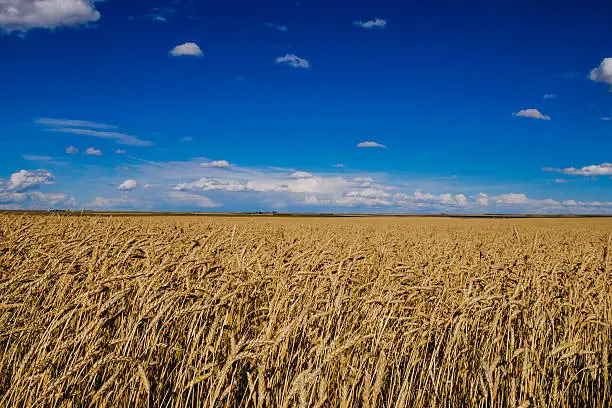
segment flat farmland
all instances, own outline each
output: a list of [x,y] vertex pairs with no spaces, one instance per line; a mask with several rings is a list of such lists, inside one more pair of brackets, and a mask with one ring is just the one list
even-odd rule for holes
[[467,406],[558,407],[581,406],[604,407],[612,405],[612,219],[480,219],[371,217],[341,218],[98,216],[28,215],[0,214],[0,406],[233,407],[402,407]]

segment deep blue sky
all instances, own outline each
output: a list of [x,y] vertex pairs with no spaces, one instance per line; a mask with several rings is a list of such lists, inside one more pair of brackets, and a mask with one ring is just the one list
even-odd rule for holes
[[[58,0],[43,0],[47,9],[38,8],[32,0],[0,0],[0,91],[0,179],[0,208],[79,208],[244,211],[251,210],[397,212],[612,212],[612,120],[612,59],[612,24],[612,3],[604,1],[566,2],[551,1],[473,2],[443,1],[417,2],[384,1],[129,1],[68,0],[62,12]],[[202,55],[172,55],[193,47]],[[385,147],[357,147],[361,142],[374,142]]]

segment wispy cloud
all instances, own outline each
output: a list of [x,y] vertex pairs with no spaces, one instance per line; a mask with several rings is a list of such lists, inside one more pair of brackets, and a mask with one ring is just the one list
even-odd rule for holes
[[280,25],[268,22],[269,23],[265,23],[265,25],[267,28],[279,31],[284,32],[288,31],[288,27],[285,25]]
[[125,154],[126,152],[125,150],[121,149],[116,149],[115,152],[116,154],[121,155]]
[[387,146],[383,144],[373,141],[362,141],[364,142],[360,142],[357,146],[359,148],[387,148]]
[[544,94],[543,99],[546,100],[552,99],[556,98],[556,95],[554,94]]
[[173,15],[177,13],[176,8],[168,6],[162,7],[156,7],[152,8],[150,12],[142,16],[143,18],[158,22],[167,22],[168,18]]
[[36,123],[44,126],[46,131],[52,132],[74,134],[105,139],[114,139],[118,144],[144,147],[153,145],[152,142],[144,140],[132,135],[114,130],[119,128],[117,126],[92,122],[79,120],[52,119],[48,118],[36,119]]
[[293,54],[288,54],[282,57],[278,57],[275,62],[277,64],[281,64],[290,66],[294,68],[302,68],[306,69],[311,68],[311,64],[307,59],[301,58]]
[[378,18],[375,19],[367,21],[355,21],[352,23],[356,26],[367,29],[372,29],[376,28],[381,29],[385,28],[387,25],[387,20]]
[[80,120],[58,119],[50,118],[39,118],[34,122],[41,125],[61,127],[87,128],[100,129],[117,129],[118,127],[114,125],[92,122],[90,121]]
[[185,56],[202,57],[203,53],[199,46],[193,42],[189,42],[182,44],[175,47],[170,51],[170,54],[175,57]]
[[53,157],[47,156],[33,155],[29,154],[25,154],[22,156],[24,160],[28,161],[47,162],[51,161]]
[[193,137],[187,136],[189,137],[184,137],[180,139],[180,142],[187,143],[193,142],[195,139]]
[[517,117],[528,118],[547,121],[552,120],[550,116],[543,115],[538,109],[526,109],[512,114]]
[[72,128],[52,128],[47,130],[52,132],[67,133],[88,136],[105,139],[114,139],[118,144],[125,145],[145,147],[154,145],[153,143],[125,133],[105,131],[100,131],[88,129]]

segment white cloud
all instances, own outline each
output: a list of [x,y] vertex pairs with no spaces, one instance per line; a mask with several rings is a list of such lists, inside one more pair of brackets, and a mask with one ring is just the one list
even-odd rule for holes
[[135,180],[131,179],[129,179],[120,184],[117,188],[118,190],[123,191],[130,191],[134,190],[137,186],[137,182]]
[[48,131],[54,132],[76,134],[106,139],[114,139],[117,143],[122,145],[139,146],[143,147],[148,146],[153,146],[152,142],[139,139],[138,137],[119,132],[104,131],[100,131],[88,129],[74,128],[49,128]]
[[476,203],[479,205],[484,206],[488,206],[489,204],[489,200],[488,195],[484,193],[480,193],[476,198]]
[[313,176],[312,174],[304,171],[296,171],[290,175],[290,177],[295,179],[312,178]]
[[195,139],[193,137],[187,136],[188,137],[184,137],[180,139],[181,142],[186,143],[193,142]]
[[53,184],[54,178],[52,174],[45,170],[27,171],[29,170],[20,170],[20,171],[12,174],[7,183],[0,178],[0,191],[12,191],[20,193],[37,188],[43,185],[48,185]]
[[277,30],[283,32],[284,32],[288,31],[288,27],[285,25],[280,25],[272,23],[266,23],[265,26],[270,29]]
[[386,148],[387,146],[374,141],[365,141],[358,144],[357,147],[362,148]]
[[206,168],[227,168],[231,167],[231,165],[228,161],[224,160],[215,160],[213,161],[208,162],[204,163],[201,163],[200,166]]
[[381,29],[385,28],[387,24],[387,20],[376,18],[377,19],[366,21],[354,21],[354,25],[355,25],[362,28],[368,29],[372,29],[377,28]]
[[102,152],[99,150],[92,147],[90,147],[86,149],[85,154],[86,155],[102,156]]
[[0,29],[9,32],[25,32],[31,29],[37,28],[48,29],[52,30],[64,26],[76,26],[98,21],[101,16],[95,5],[96,0],[0,0]]
[[367,188],[371,187],[374,182],[374,179],[370,177],[363,177],[359,176],[361,177],[356,177],[352,178],[349,182],[352,187],[361,188]]
[[579,169],[573,167],[561,169],[551,168],[543,168],[543,171],[554,172],[559,172],[567,175],[576,176],[585,176],[589,177],[604,176],[612,176],[612,163],[601,163],[603,164],[585,166]]
[[35,202],[45,203],[49,205],[57,205],[61,204],[66,205],[72,207],[76,206],[76,202],[74,198],[62,193],[43,193],[35,191],[28,194],[28,199]]
[[558,179],[560,178],[554,180],[554,182],[558,184],[566,183],[567,181],[563,179]]
[[33,155],[27,154],[25,154],[22,156],[24,160],[29,161],[34,161],[47,162],[52,160],[52,157],[48,156]]
[[598,67],[594,68],[590,73],[589,78],[593,81],[606,83],[612,85],[612,58],[605,58]]
[[525,194],[510,193],[508,194],[504,194],[500,196],[495,200],[497,204],[513,205],[522,204],[528,204],[529,200]]
[[312,67],[309,61],[303,58],[301,58],[293,54],[288,54],[282,57],[278,57],[275,62],[278,64],[283,64],[288,65],[294,68],[304,68],[306,69]]
[[510,193],[499,195],[494,197],[496,204],[503,206],[519,206],[523,208],[523,209],[549,207],[556,207],[562,204],[557,201],[549,198],[540,200],[536,199],[532,199],[528,198],[525,194],[521,193]]
[[149,183],[148,183],[143,186],[145,189],[149,189],[154,187],[154,185]]
[[467,198],[464,194],[459,194],[453,195],[448,193],[440,194],[425,193],[420,190],[416,190],[412,196],[407,196],[406,198],[414,200],[418,202],[439,205],[452,206],[456,206],[463,207],[467,205]]
[[173,191],[168,193],[168,197],[173,201],[183,204],[189,204],[194,205],[201,208],[211,208],[218,207],[221,205],[206,197],[195,194],[177,191]]
[[556,97],[556,95],[554,94],[544,94],[543,99],[546,100],[552,99]]
[[44,193],[37,191],[33,191],[43,186],[53,184],[54,178],[52,174],[45,170],[27,171],[29,170],[21,170],[12,174],[8,181],[0,178],[0,203],[3,208],[11,208],[15,209],[24,208],[42,208],[46,206],[53,206],[61,204],[72,207],[76,205],[74,198],[60,193]]
[[87,121],[81,120],[60,119],[48,118],[40,118],[34,122],[41,125],[49,126],[66,127],[86,128],[101,129],[117,129],[118,127],[114,125],[105,124]]
[[348,166],[348,165],[340,163],[336,163],[338,164],[333,164],[332,167],[339,168],[347,168]]
[[126,153],[126,151],[122,149],[116,149],[115,152],[117,154],[122,155]]
[[118,129],[113,125],[103,124],[86,121],[43,118],[36,120],[36,123],[48,127],[44,130],[52,132],[75,134],[105,139],[113,139],[119,144],[123,145],[140,146],[153,146],[152,142],[141,139],[135,136],[120,132],[112,129]]
[[612,121],[612,117],[608,116],[609,117],[601,117],[600,120],[605,121]]
[[[154,183],[158,187],[147,195],[151,200],[154,196],[171,207],[173,202],[165,198],[169,192],[182,192],[197,196],[204,196],[216,202],[228,202],[242,209],[249,208],[265,209],[298,207],[304,205],[331,208],[368,212],[381,210],[405,213],[465,213],[482,212],[485,207],[487,212],[576,213],[603,213],[612,211],[612,206],[606,206],[604,202],[591,202],[589,206],[568,207],[551,198],[533,199],[522,193],[491,195],[484,193],[469,195],[462,191],[443,192],[416,190],[407,191],[405,187],[383,182],[389,176],[358,173],[353,174],[310,173],[310,177],[298,177],[299,173],[294,169],[263,167],[259,168],[234,166],[230,170],[223,168],[201,167],[200,161],[195,159],[187,162],[150,163],[144,162],[135,166],[132,173],[136,179],[145,179],[150,183]],[[163,186],[170,186],[170,191]]]
[[137,201],[133,199],[129,199],[124,197],[120,198],[113,198],[95,197],[92,202],[87,206],[89,207],[103,209],[113,208],[120,207],[128,207],[136,205]]
[[542,120],[548,121],[552,118],[549,116],[544,115],[537,109],[525,109],[513,114],[514,116]]
[[192,56],[199,57],[203,56],[203,52],[197,44],[192,42],[188,42],[181,45],[174,47],[170,52],[171,55],[175,57],[184,56]]
[[65,153],[68,154],[78,154],[79,152],[80,151],[76,148],[72,146],[70,146],[65,148]]

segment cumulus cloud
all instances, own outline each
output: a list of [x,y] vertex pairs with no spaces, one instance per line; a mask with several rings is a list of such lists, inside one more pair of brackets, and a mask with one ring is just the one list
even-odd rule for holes
[[188,42],[174,47],[170,52],[170,54],[175,57],[184,56],[192,56],[199,57],[203,56],[203,52],[197,44],[192,42]]
[[382,29],[386,27],[387,25],[387,20],[378,18],[375,18],[377,19],[366,21],[354,21],[354,25],[362,28],[369,29],[376,29],[374,28]]
[[500,195],[494,197],[496,204],[503,206],[520,206],[524,209],[527,208],[540,207],[538,208],[555,207],[561,205],[561,203],[555,200],[549,198],[547,199],[531,199],[526,196],[526,194],[520,193],[509,193]]
[[489,204],[489,199],[487,194],[483,193],[479,193],[475,200],[478,205],[484,206],[488,206]]
[[137,204],[136,200],[124,197],[120,198],[113,198],[95,197],[92,201],[87,207],[102,209],[107,209],[121,207],[131,207]]
[[92,147],[90,147],[86,149],[85,154],[87,155],[102,156],[102,154],[101,150],[96,149]]
[[6,32],[25,32],[31,29],[37,28],[50,30],[65,26],[76,26],[98,21],[101,16],[95,5],[96,0],[2,0],[0,3],[0,28]]
[[0,179],[0,191],[12,191],[20,193],[46,185],[53,184],[54,178],[52,174],[45,170],[27,171],[29,170],[20,170],[20,171],[12,174],[7,182]]
[[304,68],[306,69],[311,67],[310,63],[307,59],[301,58],[293,54],[288,54],[282,57],[278,57],[275,62],[278,64],[282,64],[290,66],[294,68]]
[[304,171],[296,171],[290,175],[290,177],[295,179],[312,178],[313,176],[312,174]]
[[357,147],[362,148],[386,148],[387,146],[374,141],[363,141],[357,145]]
[[8,180],[0,179],[0,204],[5,208],[42,208],[61,204],[73,207],[76,205],[74,198],[61,193],[43,193],[39,191],[34,191],[45,185],[50,185],[54,183],[54,178],[52,174],[45,170],[27,171],[29,170],[21,170],[12,174]]
[[572,167],[561,169],[547,167],[543,168],[543,171],[554,172],[559,172],[567,175],[576,176],[585,176],[589,177],[606,176],[612,176],[612,163],[606,163],[608,162],[597,165],[593,165],[585,166],[581,168],[576,168]]
[[171,201],[184,205],[193,205],[197,207],[204,208],[213,208],[218,207],[221,205],[206,197],[200,195],[178,191],[173,191],[168,193],[168,196]]
[[[381,175],[351,174],[308,173],[292,169],[266,167],[262,168],[233,166],[231,171],[200,166],[200,161],[192,160],[187,162],[147,163],[137,164],[133,171],[137,177],[155,182],[158,189],[148,194],[176,192],[187,193],[191,199],[202,196],[220,202],[242,203],[243,208],[276,208],[282,203],[287,208],[303,206],[316,206],[343,211],[375,212],[380,210],[407,213],[462,213],[483,212],[483,207],[488,212],[536,213],[541,212],[580,213],[603,213],[612,211],[612,207],[592,201],[590,205],[570,207],[550,198],[531,198],[523,193],[515,193],[492,195],[485,193],[470,195],[460,191],[427,191],[419,189],[407,191],[405,187],[384,181],[388,176]],[[176,202],[157,196],[169,206]],[[141,171],[142,166],[146,166],[146,172]],[[164,188],[169,185],[170,191]]]
[[131,179],[129,179],[120,184],[117,188],[118,190],[123,191],[130,191],[134,190],[137,186],[137,182],[135,180]]
[[210,162],[202,163],[200,165],[201,167],[210,168],[227,168],[231,167],[231,165],[228,161],[224,160],[215,160]]
[[459,194],[453,195],[449,193],[439,194],[426,193],[420,190],[416,190],[412,196],[405,197],[414,200],[418,202],[425,203],[450,206],[456,206],[463,207],[467,205],[467,198],[464,194]]
[[513,114],[514,116],[519,117],[535,119],[549,121],[547,120],[552,120],[550,116],[543,115],[538,109],[525,109]]
[[515,205],[520,204],[528,204],[529,200],[525,194],[510,193],[508,194],[504,194],[500,196],[496,199],[496,203],[499,204]]
[[79,152],[80,151],[76,148],[72,146],[70,146],[65,148],[65,153],[68,154],[78,154]]
[[280,25],[268,22],[265,25],[267,28],[279,31],[284,32],[288,31],[288,27],[285,25]]
[[591,70],[589,77],[590,80],[598,82],[606,83],[612,86],[612,58],[605,58],[600,64],[599,66]]

